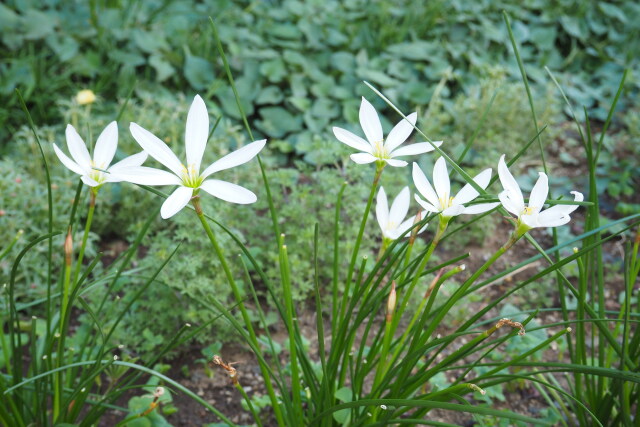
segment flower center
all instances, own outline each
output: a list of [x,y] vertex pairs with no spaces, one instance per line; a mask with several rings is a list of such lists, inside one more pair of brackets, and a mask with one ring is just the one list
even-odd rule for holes
[[522,215],[532,215],[534,210],[533,209],[532,207],[525,207],[523,211]]
[[384,141],[382,140],[380,141],[376,141],[374,144],[374,156],[378,158],[383,159],[388,158],[388,153],[384,146]]
[[198,188],[202,182],[202,180],[194,164],[190,164],[187,166],[182,165],[182,172],[181,177],[184,186],[194,188]]
[[101,184],[106,180],[106,176],[105,173],[98,169],[105,169],[105,164],[103,163],[98,164],[91,160],[90,163],[91,170],[88,176],[99,184]]
[[387,231],[391,231],[396,229],[397,228],[397,224],[393,221],[389,221],[386,227]]
[[439,202],[440,204],[441,210],[444,210],[452,206],[454,197],[447,197],[449,196],[446,192],[444,196],[439,198]]

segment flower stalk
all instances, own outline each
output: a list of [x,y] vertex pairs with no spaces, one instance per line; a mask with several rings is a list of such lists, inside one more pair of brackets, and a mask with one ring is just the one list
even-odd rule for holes
[[[252,342],[256,348],[259,348],[259,344],[249,316],[243,301],[242,295],[237,285],[221,248],[214,233],[209,224],[203,212],[199,197],[197,193],[192,197],[191,202],[198,217],[207,235],[220,262],[228,282],[231,288]],[[271,377],[266,367],[260,362],[260,367],[267,391],[271,399],[272,405],[279,425],[285,425],[279,403],[272,384]]]
[[96,205],[96,199],[98,191],[98,187],[90,187],[90,195],[89,208],[87,218],[85,225],[84,232],[76,263],[76,267],[73,276],[72,282],[75,286],[81,269],[85,251],[91,226]]

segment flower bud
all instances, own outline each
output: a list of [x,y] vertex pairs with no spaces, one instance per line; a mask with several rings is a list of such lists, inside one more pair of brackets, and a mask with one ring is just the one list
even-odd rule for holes
[[91,104],[96,101],[96,96],[93,91],[86,89],[78,92],[75,98],[77,103],[81,105],[86,105]]
[[386,319],[387,322],[391,322],[393,315],[395,311],[397,300],[396,290],[396,286],[395,281],[393,281],[389,295],[387,306],[387,310]]
[[71,267],[72,262],[73,246],[71,227],[70,226],[64,243],[64,245],[65,263],[67,267]]

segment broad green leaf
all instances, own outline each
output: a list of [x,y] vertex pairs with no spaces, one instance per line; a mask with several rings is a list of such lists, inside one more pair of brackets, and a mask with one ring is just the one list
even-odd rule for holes
[[205,59],[197,56],[187,55],[185,60],[184,69],[184,74],[186,79],[193,88],[197,90],[204,90],[213,82],[215,77],[212,65]]

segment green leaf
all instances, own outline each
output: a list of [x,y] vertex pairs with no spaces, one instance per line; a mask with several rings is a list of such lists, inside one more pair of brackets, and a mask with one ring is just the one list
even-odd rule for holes
[[284,96],[281,89],[276,86],[267,86],[261,90],[257,97],[255,102],[259,105],[266,104],[277,104],[281,103],[284,98]]
[[624,11],[617,6],[611,3],[598,2],[598,8],[606,15],[610,17],[618,20],[623,23],[627,23],[627,17]]
[[197,90],[204,90],[213,82],[215,77],[212,65],[205,59],[197,56],[187,55],[185,60],[184,71],[185,77],[192,87]]
[[155,69],[156,73],[156,82],[162,82],[171,76],[175,73],[175,69],[173,67],[168,61],[164,60],[162,56],[158,55],[151,55],[149,58],[149,64]]
[[47,45],[55,52],[58,57],[60,61],[65,62],[77,55],[79,49],[79,45],[73,37],[57,35],[49,37],[46,40]]
[[[352,402],[352,390],[348,387],[344,387],[339,389],[335,391],[334,397],[340,401],[346,403]],[[335,412],[333,414],[334,419],[339,423],[343,425],[347,424],[350,418],[351,412],[349,409],[343,409]]]
[[35,9],[28,9],[22,20],[23,23],[22,30],[26,39],[33,40],[44,38],[53,33],[56,26],[56,23],[51,14],[48,14]]
[[435,51],[442,49],[437,42],[417,41],[416,42],[406,43],[400,43],[392,45],[387,48],[387,52],[399,57],[414,61],[430,61]]
[[277,83],[283,80],[283,79],[287,74],[287,70],[283,61],[280,58],[264,62],[260,66],[260,73],[267,78],[269,82],[273,83]]
[[282,138],[288,133],[300,129],[302,124],[302,118],[299,116],[295,116],[283,108],[279,107],[267,107],[260,109],[259,113],[262,118],[263,119],[256,122],[256,126],[263,132],[273,138]]
[[150,54],[156,53],[163,49],[169,49],[169,46],[164,38],[161,33],[157,32],[158,31],[152,33],[138,29],[134,29],[132,35],[133,41],[141,50]]

